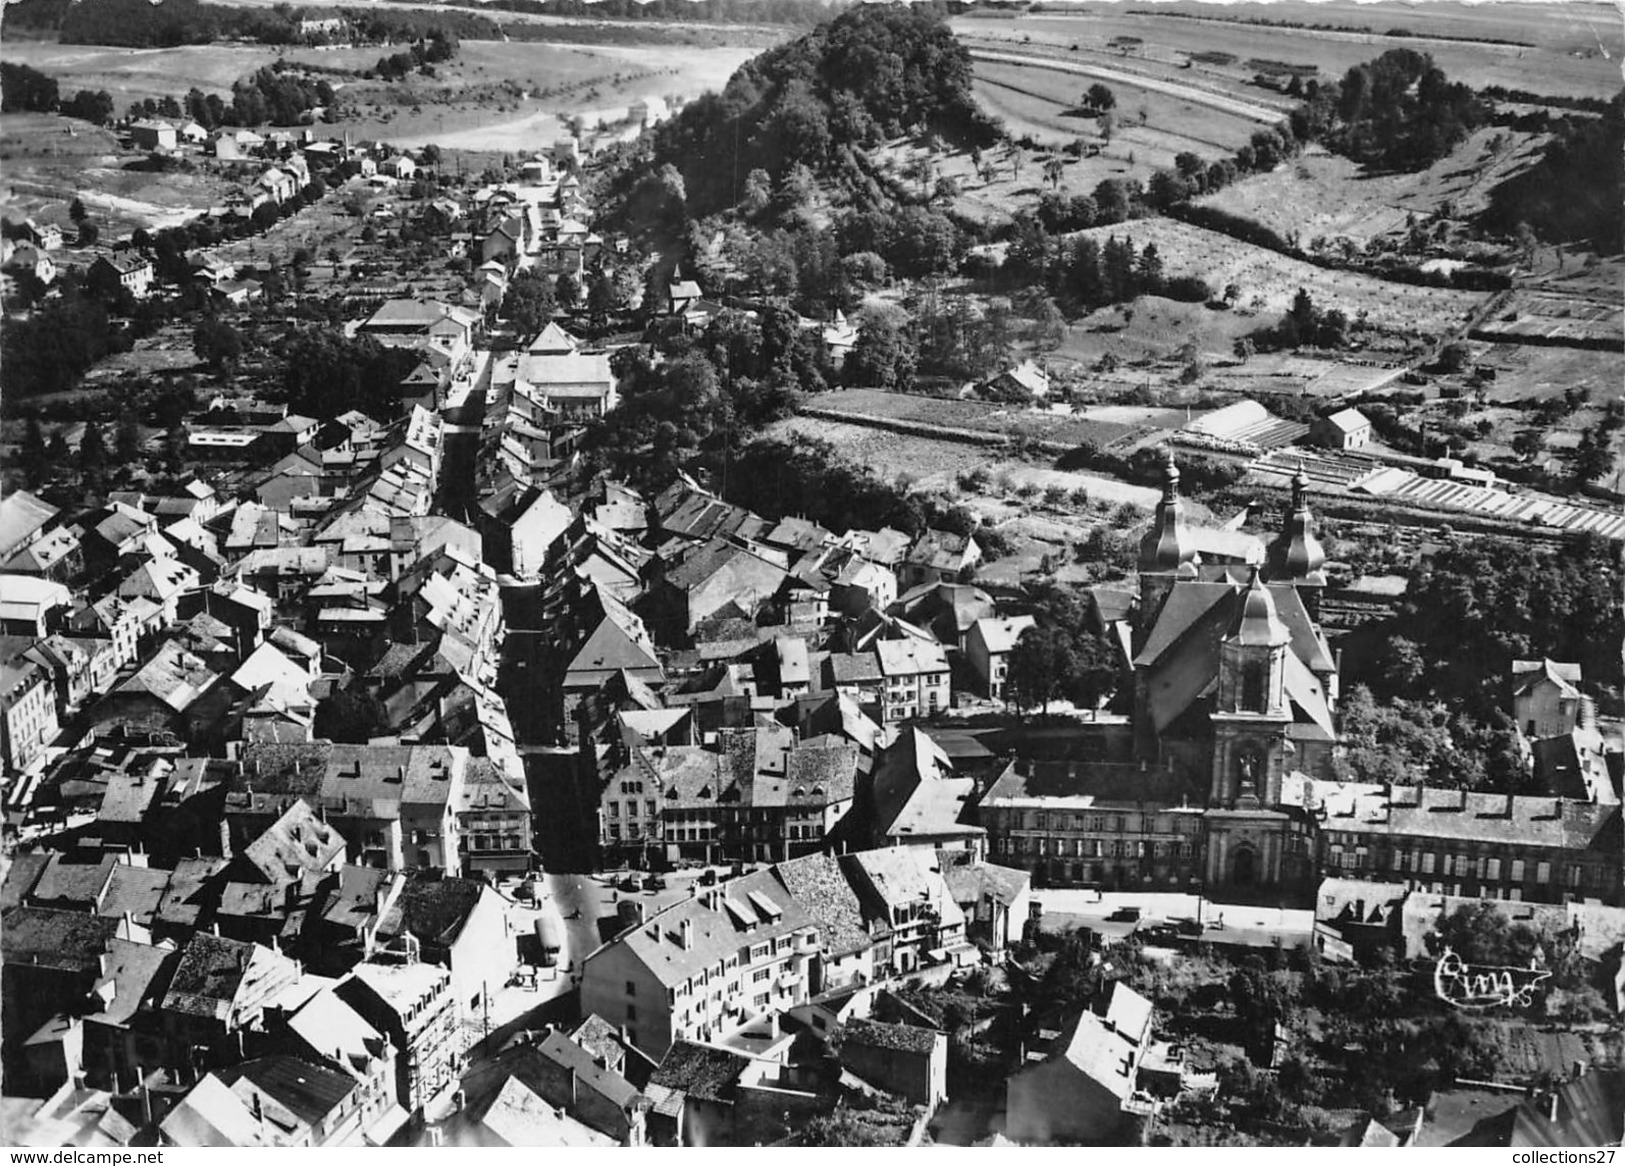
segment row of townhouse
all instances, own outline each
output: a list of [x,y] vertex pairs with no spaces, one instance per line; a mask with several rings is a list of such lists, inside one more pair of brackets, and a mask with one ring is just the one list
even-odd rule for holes
[[935,963],[953,963],[970,955],[965,912],[943,875],[944,863],[934,850],[923,847],[898,847],[844,855],[810,854],[704,889],[647,919],[588,956],[583,972],[581,1008],[624,1030],[627,1041],[657,1060],[678,1041],[714,1042],[760,1018],[779,1015],[831,990],[886,981]]

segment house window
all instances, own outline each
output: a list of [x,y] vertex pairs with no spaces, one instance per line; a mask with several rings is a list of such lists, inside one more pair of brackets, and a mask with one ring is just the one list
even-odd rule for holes
[[1422,853],[1421,860],[1421,873],[1430,875],[1435,873],[1435,853],[1430,851]]
[[636,995],[636,985],[634,981],[625,981],[625,993],[628,997],[632,997]]
[[1525,877],[1525,865],[1524,860],[1518,859],[1512,859],[1510,866],[1510,880],[1516,883],[1521,883]]
[[637,1021],[637,1007],[629,1002],[626,1006],[626,1019],[628,1023]]
[[1486,869],[1485,876],[1488,880],[1497,881],[1501,878],[1500,869],[1501,863],[1499,858],[1489,858],[1486,862]]
[[611,801],[608,805],[608,817],[613,820],[619,818],[619,803]]
[[1540,885],[1547,885],[1550,879],[1550,863],[1543,861],[1537,864],[1536,871],[1536,882]]

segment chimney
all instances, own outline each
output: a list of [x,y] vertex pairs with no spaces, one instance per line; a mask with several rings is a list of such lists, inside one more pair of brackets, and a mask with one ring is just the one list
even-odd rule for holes
[[679,925],[680,944],[684,950],[691,950],[693,946],[693,922],[689,919],[682,919]]
[[258,1092],[250,1092],[252,1117],[259,1122],[262,1118],[262,1109],[261,1100]]
[[1588,1067],[1587,1062],[1577,1059],[1573,1063],[1572,1079],[1578,1079],[1583,1078],[1586,1074]]
[[1554,1091],[1549,1095],[1548,1117],[1550,1122],[1555,1124],[1558,1120],[1560,1099],[1558,1093]]

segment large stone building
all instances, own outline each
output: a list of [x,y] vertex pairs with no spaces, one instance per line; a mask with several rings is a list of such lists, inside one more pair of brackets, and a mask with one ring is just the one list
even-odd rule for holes
[[[1402,882],[1421,889],[1502,899],[1620,901],[1622,893],[1621,817],[1617,799],[1513,796],[1404,786],[1353,786],[1333,780],[1338,666],[1319,624],[1325,562],[1299,472],[1282,526],[1260,567],[1202,563],[1178,496],[1178,470],[1169,459],[1163,498],[1141,547],[1138,606],[1124,615],[1134,671],[1130,745],[1115,740],[1105,726],[1092,740],[1094,760],[1012,762],[979,804],[990,857],[1054,885],[1091,885],[1119,889],[1195,890],[1226,897],[1305,901],[1323,875]],[[1519,664],[1515,678],[1521,727],[1562,729],[1581,704],[1567,666],[1541,661]]]

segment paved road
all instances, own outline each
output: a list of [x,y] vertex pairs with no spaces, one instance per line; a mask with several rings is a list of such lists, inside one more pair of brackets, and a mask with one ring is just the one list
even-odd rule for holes
[[1046,69],[1108,81],[1164,94],[1227,113],[1271,125],[1282,121],[1282,112],[1201,89],[1137,73],[1089,64],[1081,64],[1022,53],[992,51],[973,48],[969,54],[976,60]]
[[[1284,946],[1301,946],[1309,942],[1313,932],[1313,911],[1214,903],[1189,894],[1167,893],[1097,892],[1083,890],[1055,889],[1033,891],[1033,899],[1043,905],[1047,932],[1086,925],[1107,935],[1122,936],[1134,931],[1134,923],[1107,921],[1107,917],[1121,907],[1139,907],[1142,923],[1199,917],[1206,926],[1204,936],[1213,942],[1245,944],[1251,946],[1272,946],[1278,936]],[[1214,921],[1222,921],[1222,927],[1212,927]]]

